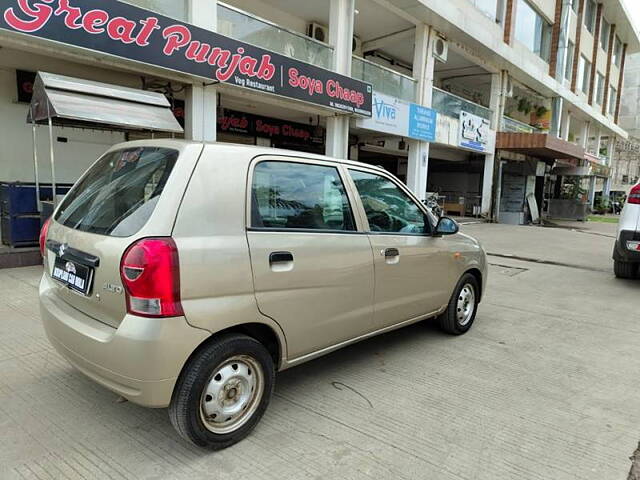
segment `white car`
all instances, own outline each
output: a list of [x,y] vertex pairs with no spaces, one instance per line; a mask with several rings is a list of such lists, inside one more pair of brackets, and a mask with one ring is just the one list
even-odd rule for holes
[[621,213],[616,242],[613,255],[615,275],[619,278],[634,278],[637,274],[640,263],[640,182],[631,189],[627,201]]

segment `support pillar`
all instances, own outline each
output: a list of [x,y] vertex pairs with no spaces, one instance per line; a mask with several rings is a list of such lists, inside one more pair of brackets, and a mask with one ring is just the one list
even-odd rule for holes
[[588,200],[589,205],[592,210],[594,209],[595,201],[595,192],[597,181],[597,177],[592,175],[589,179],[589,183]]
[[562,116],[560,132],[560,137],[562,140],[569,141],[570,134],[570,130],[572,119],[572,113],[567,110],[562,112]]
[[554,97],[552,100],[552,117],[550,134],[555,137],[562,138],[563,115],[564,113],[564,99],[561,97]]
[[[211,142],[216,141],[217,119],[217,91],[214,85],[200,83],[192,85],[186,88],[185,115],[185,138],[196,141]],[[211,31],[217,31],[217,0],[188,0],[188,15],[189,23]]]
[[589,121],[585,121],[581,132],[581,145],[585,150],[588,149],[589,140],[590,134],[590,126],[591,126]]
[[602,132],[599,128],[595,136],[595,154],[599,159],[600,157],[600,153],[602,142]]
[[[424,24],[418,24],[415,30],[415,44],[413,68],[413,76],[417,83],[417,92],[416,103],[426,107],[431,107],[432,101],[434,71],[435,63],[430,42],[431,28]],[[409,149],[407,171],[407,185],[420,200],[424,200],[426,196],[428,180],[429,150],[430,143],[416,140],[409,140]]]
[[603,188],[603,196],[609,198],[610,198],[612,182],[612,176],[614,175],[613,168],[612,168],[614,164],[617,164],[617,162],[614,163],[614,159],[616,154],[616,138],[613,133],[609,136],[608,145],[608,161],[607,165],[610,169],[610,174],[605,180]]
[[[330,0],[329,43],[334,47],[333,70],[338,73],[347,76],[351,76],[353,29],[355,10],[355,0]],[[326,155],[336,158],[347,159],[349,152],[349,116],[343,115],[338,115],[327,118],[326,145]]]
[[[500,73],[495,73],[491,75],[491,85],[490,108],[492,111],[491,126],[496,132],[500,130],[504,109],[505,88],[506,86],[508,73],[504,71]],[[494,181],[496,166],[496,152],[494,145],[494,150],[485,155],[485,159],[482,188],[481,211],[481,215],[487,217],[491,217],[492,207],[492,199],[494,188]],[[493,201],[500,202],[499,196]]]

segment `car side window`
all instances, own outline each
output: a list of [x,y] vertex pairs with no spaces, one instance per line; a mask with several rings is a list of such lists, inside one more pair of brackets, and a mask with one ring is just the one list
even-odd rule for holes
[[374,232],[406,234],[424,234],[429,232],[426,215],[408,195],[392,181],[382,176],[356,170],[348,170],[356,186],[361,199],[368,219],[370,230]]
[[337,168],[328,166],[276,161],[265,161],[259,163],[254,169],[252,189],[252,215],[251,224],[253,228],[292,229],[326,230],[331,231],[356,231],[355,222],[345,189]]

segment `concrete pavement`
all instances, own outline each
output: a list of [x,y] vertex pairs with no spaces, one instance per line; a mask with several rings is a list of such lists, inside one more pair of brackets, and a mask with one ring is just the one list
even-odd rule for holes
[[[332,479],[535,479],[625,479],[630,468],[629,458],[640,440],[640,391],[637,387],[640,335],[640,282],[617,281],[612,275],[610,256],[613,238],[578,231],[480,224],[464,226],[464,231],[481,238],[492,255],[490,285],[472,332],[456,339],[442,334],[430,323],[418,324],[348,348],[278,375],[276,394],[261,424],[247,440],[225,451],[212,453],[189,446],[176,436],[164,410],[148,410],[129,403],[116,404],[116,396],[78,374],[49,347],[40,326],[35,299],[39,268],[0,270],[0,478],[37,478]],[[508,255],[565,263],[570,267],[515,260]]]

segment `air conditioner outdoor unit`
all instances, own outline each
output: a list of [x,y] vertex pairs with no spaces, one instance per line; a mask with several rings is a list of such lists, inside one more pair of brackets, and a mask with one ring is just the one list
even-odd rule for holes
[[[329,29],[325,26],[320,24],[314,23],[310,23],[307,28],[307,35],[312,38],[321,42],[325,43],[329,43]],[[358,37],[354,35],[352,42],[352,53],[362,57],[363,52],[362,49],[362,40]]]
[[432,42],[433,54],[436,60],[444,63],[447,62],[448,56],[448,49],[449,47],[448,42],[443,35],[433,30],[432,37]]
[[353,37],[352,46],[352,53],[356,55],[361,56],[363,55],[362,44],[362,40],[358,37],[354,35]]
[[307,30],[307,35],[312,38],[321,42],[325,43],[329,43],[329,29],[321,24],[313,23],[309,23]]
[[506,75],[506,77],[505,96],[509,98],[513,98],[514,94],[514,84],[512,79],[510,75]]

